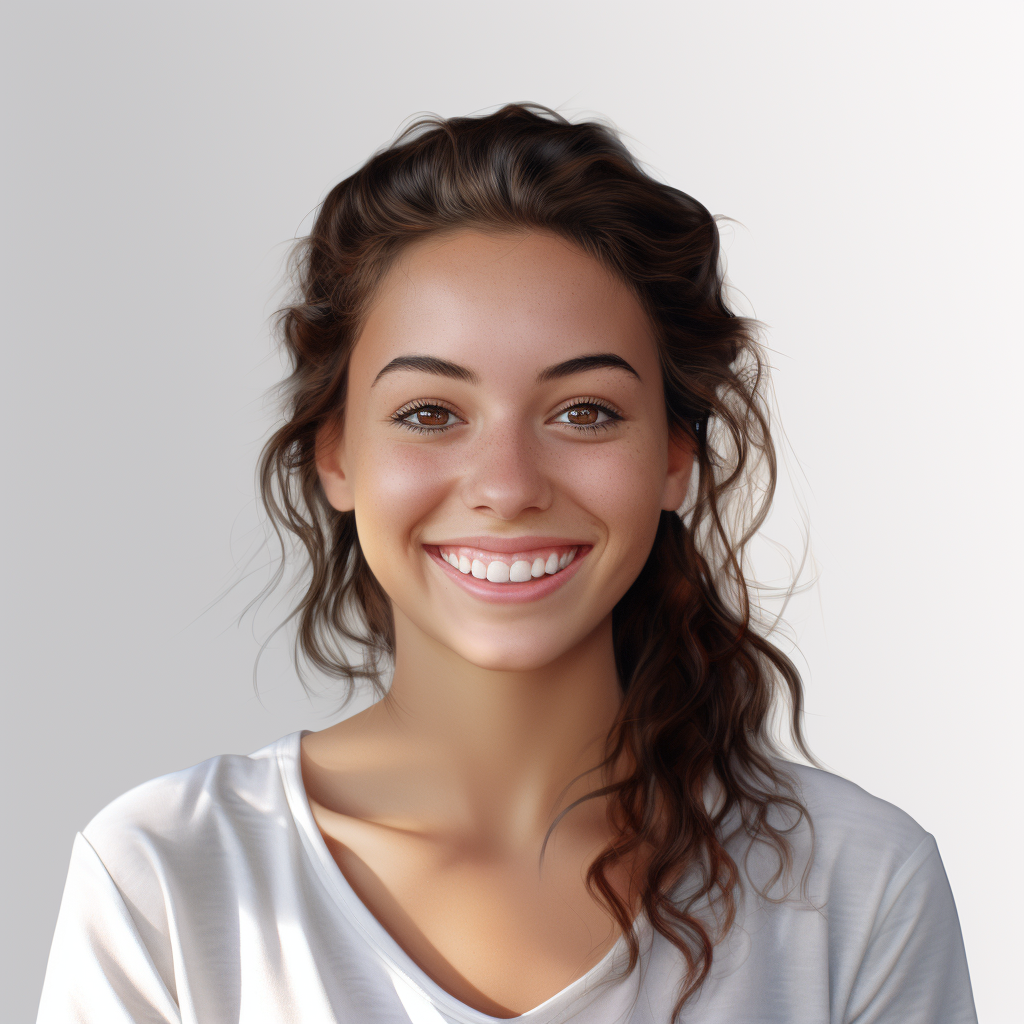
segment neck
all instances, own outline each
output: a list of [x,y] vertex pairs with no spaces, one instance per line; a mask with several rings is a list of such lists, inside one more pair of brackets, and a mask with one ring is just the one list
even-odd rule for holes
[[[593,768],[604,758],[604,744],[622,700],[615,664],[610,615],[585,639],[556,662],[531,671],[503,672],[474,666],[420,631],[396,610],[396,663],[390,692],[381,702],[337,727],[340,738],[351,724],[364,740],[370,737],[387,791],[385,817],[426,829],[456,830],[502,845],[534,845],[546,832],[558,811],[605,782]],[[596,798],[570,814],[603,819],[604,801]]]

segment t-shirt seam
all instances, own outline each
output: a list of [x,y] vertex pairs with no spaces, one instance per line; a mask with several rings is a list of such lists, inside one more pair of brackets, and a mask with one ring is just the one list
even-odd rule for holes
[[[892,875],[885,887],[879,902],[880,907],[885,907],[884,913],[876,916],[867,943],[867,949],[873,944],[885,922],[897,904],[899,895],[924,865],[933,853],[937,853],[937,844],[932,834],[927,833]],[[925,852],[919,856],[919,851],[926,847]],[[895,888],[895,894],[889,897]],[[907,868],[913,863],[913,868]]]
[[[142,937],[138,922],[130,907],[123,891],[100,853],[82,830],[75,834],[81,838],[95,858],[117,896],[120,906],[137,932],[139,944],[145,952],[147,958],[156,976],[160,981],[174,1005],[180,1008],[180,1001],[178,995],[178,984],[179,980],[176,968],[173,973],[174,990],[169,987],[166,980],[161,974],[153,958],[153,953],[146,944]],[[174,958],[172,948],[171,952],[172,966]]]

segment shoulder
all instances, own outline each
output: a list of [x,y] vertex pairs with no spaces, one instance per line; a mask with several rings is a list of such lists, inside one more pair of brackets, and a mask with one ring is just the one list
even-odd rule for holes
[[975,1021],[969,976],[955,902],[934,837],[907,812],[850,781],[826,771],[788,762],[784,764],[810,817],[813,829],[810,888],[823,914],[830,990],[847,1012],[846,1019]]
[[782,767],[795,781],[798,795],[810,814],[816,831],[824,841],[839,845],[850,843],[890,846],[898,854],[910,855],[930,834],[910,815],[895,805],[870,793],[855,783],[830,772],[792,762],[783,762]]
[[280,821],[288,806],[280,763],[297,745],[297,737],[287,736],[250,755],[219,755],[187,768],[154,778],[124,793],[101,810],[83,830],[83,834],[117,882],[144,871],[148,873],[169,862],[190,860],[199,849],[208,858],[236,844],[237,837]]
[[815,890],[838,898],[844,891],[854,900],[871,894],[879,900],[883,891],[905,876],[914,874],[923,864],[939,865],[940,861],[934,838],[909,814],[897,806],[867,791],[857,784],[830,772],[789,761],[781,761],[777,764],[793,782],[793,793],[807,811],[807,818],[790,837],[799,861],[809,862]]

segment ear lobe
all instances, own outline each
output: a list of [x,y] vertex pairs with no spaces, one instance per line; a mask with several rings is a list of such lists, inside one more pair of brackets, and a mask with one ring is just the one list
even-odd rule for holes
[[354,501],[351,484],[345,468],[344,449],[344,441],[340,425],[332,423],[326,423],[317,430],[315,445],[315,461],[319,479],[328,501],[332,507],[339,511],[345,512],[354,510]]
[[667,474],[662,498],[661,509],[675,511],[682,507],[688,493],[696,452],[694,440],[684,433],[671,430],[669,434]]

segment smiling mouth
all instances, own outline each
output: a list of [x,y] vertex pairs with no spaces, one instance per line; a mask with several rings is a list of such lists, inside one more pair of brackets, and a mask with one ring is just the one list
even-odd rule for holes
[[499,554],[469,547],[438,545],[437,550],[441,558],[463,574],[494,583],[515,585],[558,574],[573,562],[580,550],[578,546],[545,548],[532,551],[512,554]]

